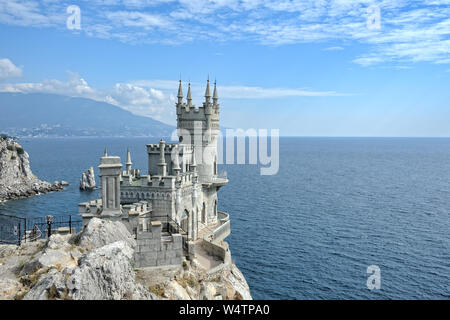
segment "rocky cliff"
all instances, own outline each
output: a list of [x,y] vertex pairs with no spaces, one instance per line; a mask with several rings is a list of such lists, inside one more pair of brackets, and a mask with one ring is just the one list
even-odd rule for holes
[[41,193],[45,193],[53,191],[58,191],[63,189],[63,183],[56,182],[53,184],[39,180],[32,172],[30,168],[29,157],[20,144],[11,139],[3,137],[0,137],[0,203],[5,200],[18,199],[16,198],[29,197]]
[[83,232],[75,235],[52,235],[48,241],[26,243],[21,246],[7,245],[0,245],[0,299],[58,299],[107,300],[132,299],[148,300],[169,299],[201,299],[210,300],[233,299],[251,299],[249,288],[241,272],[233,264],[213,274],[209,274],[195,261],[184,261],[182,266],[169,266],[157,268],[135,269],[133,265],[133,254],[137,243],[122,223],[102,220],[94,218]]

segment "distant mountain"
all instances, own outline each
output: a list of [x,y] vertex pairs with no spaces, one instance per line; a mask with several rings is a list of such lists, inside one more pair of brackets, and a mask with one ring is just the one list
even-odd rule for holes
[[42,136],[99,136],[103,137],[136,136],[169,137],[175,128],[151,118],[137,115],[113,105],[84,98],[75,98],[53,94],[35,93],[30,94],[16,93],[0,93],[0,132],[19,137]]

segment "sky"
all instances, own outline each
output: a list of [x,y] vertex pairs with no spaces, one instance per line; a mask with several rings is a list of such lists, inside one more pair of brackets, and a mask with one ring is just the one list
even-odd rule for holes
[[193,101],[198,106],[202,103],[207,78],[217,82],[221,112],[221,125],[231,128],[279,129],[282,136],[375,136],[450,137],[450,0],[334,0],[134,0],[8,1],[0,0],[0,92],[42,92],[89,98],[108,102],[140,115],[149,116],[169,124],[176,124],[175,105],[178,79],[182,80],[185,95],[190,80],[193,91]]

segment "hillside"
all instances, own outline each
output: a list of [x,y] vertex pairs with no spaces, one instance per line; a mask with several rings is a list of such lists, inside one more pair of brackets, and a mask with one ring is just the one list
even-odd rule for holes
[[148,136],[165,137],[169,136],[174,128],[168,125],[148,117],[135,115],[130,112],[113,105],[84,98],[75,98],[52,94],[36,93],[29,94],[17,93],[0,93],[0,127],[2,132],[11,135],[20,137],[41,136],[99,136],[103,137],[134,136]]

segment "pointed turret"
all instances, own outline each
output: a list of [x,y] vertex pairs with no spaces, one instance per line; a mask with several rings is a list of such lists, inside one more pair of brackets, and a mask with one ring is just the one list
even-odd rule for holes
[[190,81],[188,84],[187,102],[188,106],[191,106],[192,104],[192,97],[191,92]]
[[217,105],[218,98],[218,94],[216,85],[216,81],[215,79],[214,85],[213,100],[213,104],[216,105]]
[[126,167],[126,171],[128,175],[130,175],[132,163],[131,160],[131,156],[130,151],[131,150],[127,149],[127,154]]
[[206,88],[205,95],[206,102],[209,102],[211,97],[210,88],[209,82],[209,78],[208,76],[207,84]]
[[181,78],[179,81],[178,96],[177,94],[178,100],[179,105],[181,103],[182,103],[183,98],[182,87],[181,82]]

